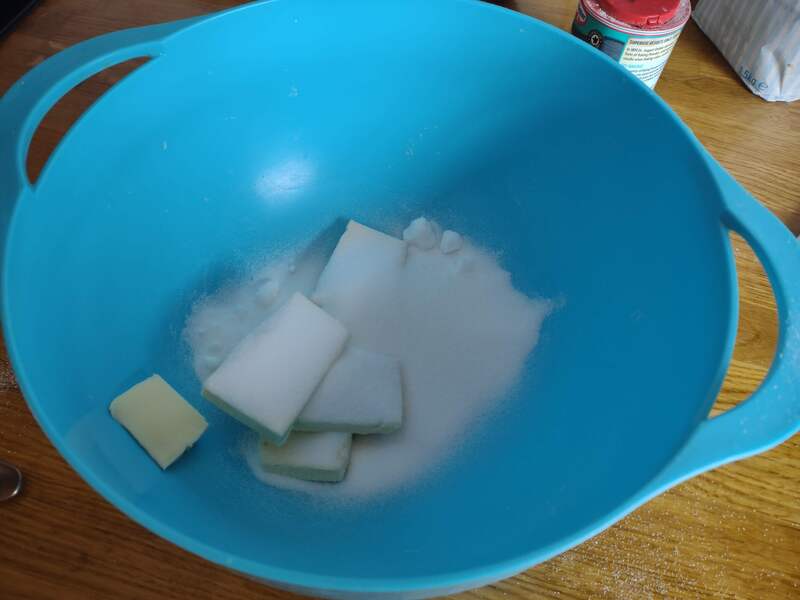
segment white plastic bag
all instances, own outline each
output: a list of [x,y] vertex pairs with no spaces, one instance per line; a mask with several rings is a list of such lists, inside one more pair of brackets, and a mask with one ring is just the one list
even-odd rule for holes
[[694,12],[694,19],[698,25],[720,50],[747,86],[756,94],[769,101],[792,101],[800,99],[800,0],[699,0]]

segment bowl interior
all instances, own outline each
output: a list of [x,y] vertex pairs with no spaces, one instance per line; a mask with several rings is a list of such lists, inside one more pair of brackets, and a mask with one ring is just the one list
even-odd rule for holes
[[[649,92],[601,56],[540,23],[491,6],[468,2],[319,3],[283,1],[247,7],[202,23],[168,41],[164,55],[147,63],[103,97],[58,148],[29,201],[18,207],[10,235],[6,273],[8,342],[30,405],[51,438],[78,471],[122,509],[173,541],[235,567],[275,579],[293,573],[389,580],[457,573],[547,552],[583,529],[600,524],[660,470],[707,412],[720,384],[735,313],[728,244],[719,222],[719,194],[687,133]],[[345,217],[380,226],[399,222],[424,213],[498,251],[518,290],[559,300],[518,388],[504,400],[503,409],[478,427],[462,450],[426,484],[365,505],[325,505],[299,494],[272,489],[253,479],[235,448],[243,429],[201,399],[180,332],[192,301],[236,276],[254,256],[312,236]],[[197,447],[163,473],[107,414],[108,402],[123,389],[154,371],[158,371],[205,415],[212,425]]]

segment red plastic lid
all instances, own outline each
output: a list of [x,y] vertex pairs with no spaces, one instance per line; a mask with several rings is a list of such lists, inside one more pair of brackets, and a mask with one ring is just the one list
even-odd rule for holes
[[600,6],[607,14],[615,19],[637,27],[643,27],[663,25],[671,20],[676,14],[680,6],[680,0],[599,0]]

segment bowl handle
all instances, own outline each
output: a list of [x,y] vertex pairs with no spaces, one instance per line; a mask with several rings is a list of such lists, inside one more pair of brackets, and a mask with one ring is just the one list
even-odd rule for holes
[[772,365],[765,379],[751,397],[731,410],[702,422],[676,457],[645,489],[643,501],[701,472],[766,450],[781,443],[800,430],[800,243],[781,221],[746,191],[709,155],[707,159],[725,199],[722,220],[724,227],[741,235],[753,249],[765,269],[775,295],[779,322],[778,342]]
[[29,143],[40,121],[61,97],[81,82],[106,68],[133,58],[150,57],[154,58],[163,54],[166,38],[200,19],[195,18],[150,26],[123,30],[99,36],[74,45],[52,56],[35,67],[14,84],[0,100],[0,202],[2,218],[0,230],[5,230],[10,209],[20,194],[31,187],[26,172],[26,159]]

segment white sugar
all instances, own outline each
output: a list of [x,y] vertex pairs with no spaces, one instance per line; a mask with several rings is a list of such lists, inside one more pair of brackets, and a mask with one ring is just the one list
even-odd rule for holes
[[212,296],[201,298],[194,306],[187,320],[184,335],[192,351],[193,367],[200,381],[204,381],[230,352],[234,346],[281,306],[296,292],[309,296],[314,289],[328,257],[317,254],[305,254],[301,259],[294,253],[288,253],[284,256],[274,257],[258,268],[243,282],[220,290]]
[[[422,219],[405,231],[407,243],[352,223],[311,298],[340,321],[350,331],[350,344],[399,359],[403,376],[404,410],[402,428],[394,434],[354,436],[350,468],[344,481],[335,485],[300,481],[259,470],[256,446],[251,444],[247,459],[258,478],[273,485],[304,491],[326,500],[360,500],[400,490],[420,483],[458,449],[481,417],[486,416],[513,387],[538,339],[540,326],[552,307],[548,301],[529,298],[514,289],[510,276],[492,255],[462,238],[460,249],[448,253],[440,245],[445,237],[436,223]],[[210,351],[208,340],[197,331],[201,325],[233,322],[222,337],[223,348],[255,325],[239,315],[239,307],[254,305],[257,286],[250,280],[238,288],[226,290],[198,305],[187,323],[187,336],[193,351],[195,367],[202,379],[205,372],[201,358]],[[294,278],[320,271],[328,256],[307,256],[296,261],[296,274],[281,271],[279,296],[268,309],[273,310],[285,300],[285,288],[298,286]],[[287,260],[278,260],[261,269],[261,274],[275,270]],[[310,276],[302,284],[308,286]]]
[[256,300],[261,306],[268,307],[275,301],[280,291],[280,284],[274,280],[268,279],[260,284],[255,295]]

